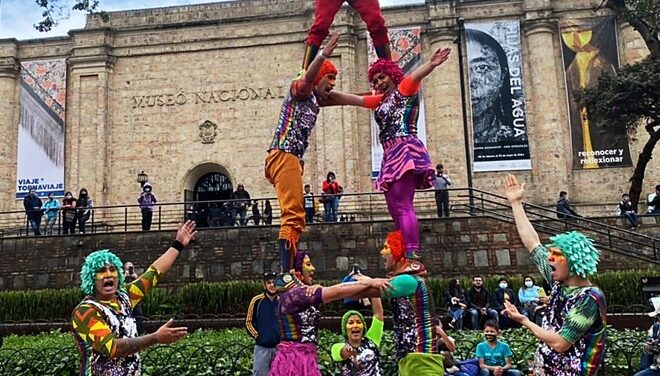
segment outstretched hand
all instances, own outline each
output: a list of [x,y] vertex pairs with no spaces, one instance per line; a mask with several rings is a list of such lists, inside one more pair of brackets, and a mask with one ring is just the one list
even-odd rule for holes
[[168,344],[176,342],[184,337],[187,333],[187,327],[171,327],[174,319],[170,319],[158,329],[155,333],[156,340],[160,344]]
[[522,201],[525,191],[525,184],[519,184],[516,177],[512,174],[508,174],[505,178],[504,187],[505,185],[505,191],[508,201],[513,204],[513,203]]
[[333,32],[328,39],[327,43],[321,53],[324,58],[328,58],[332,53],[337,46],[338,44],[339,37],[339,33],[337,32]]
[[189,220],[184,223],[178,225],[178,229],[176,237],[176,240],[180,242],[183,246],[187,246],[197,232],[195,229],[197,224],[193,221]]
[[505,309],[504,311],[508,317],[512,320],[517,322],[520,323],[524,320],[526,316],[525,316],[519,312],[515,305],[512,304],[506,301],[504,303]]
[[440,49],[436,50],[429,61],[430,65],[435,68],[436,67],[444,63],[449,57],[451,52],[451,48],[438,48]]

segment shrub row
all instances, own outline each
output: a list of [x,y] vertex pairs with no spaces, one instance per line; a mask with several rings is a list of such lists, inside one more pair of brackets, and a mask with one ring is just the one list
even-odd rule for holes
[[[228,281],[230,282],[192,283],[177,289],[155,288],[145,299],[143,306],[144,316],[151,317],[163,315],[202,314],[237,314],[244,313],[251,298],[262,291],[262,284],[257,281]],[[16,291],[0,291],[0,321],[27,321],[65,319],[69,317],[73,309],[83,298],[82,292],[76,288],[67,289]],[[592,277],[593,282],[604,290],[609,304],[627,306],[645,304],[641,291],[641,277],[646,276],[660,276],[660,270],[637,270],[603,273]],[[428,282],[432,290],[436,307],[444,307],[449,279],[429,278]],[[508,277],[510,286],[516,291],[522,284],[522,276]],[[485,286],[492,291],[498,284],[497,277],[485,278]],[[324,306],[326,310],[339,311],[340,302]],[[465,278],[461,280],[464,287],[468,288],[471,284],[471,279]],[[325,286],[338,281],[319,281]]]
[[[141,353],[143,361],[142,369],[144,376],[228,375],[237,376],[250,375],[253,357],[253,342],[245,330],[229,329],[220,331],[197,331],[175,344],[149,348]],[[69,333],[54,332],[35,336],[11,336],[6,338],[4,347],[0,349],[0,375],[43,375],[72,376],[77,374],[80,359]],[[637,369],[639,357],[646,335],[645,331],[619,331],[609,329],[607,339],[606,374],[620,375],[631,374]],[[500,339],[510,345],[513,353],[513,361],[520,370],[527,371],[537,343],[536,339],[527,330],[516,329],[504,331]],[[341,375],[339,364],[330,361],[329,350],[332,344],[342,340],[337,333],[322,330],[318,353],[321,372],[324,376]],[[475,356],[475,346],[484,339],[480,332],[467,330],[449,332],[456,340],[457,349],[455,353],[456,359],[467,359]],[[397,369],[392,332],[387,330],[381,346],[381,365],[384,376],[397,375]]]

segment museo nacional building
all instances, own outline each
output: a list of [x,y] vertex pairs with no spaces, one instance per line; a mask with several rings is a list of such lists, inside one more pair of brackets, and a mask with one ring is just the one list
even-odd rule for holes
[[[88,189],[96,205],[134,203],[139,190],[135,176],[144,170],[161,202],[223,198],[241,182],[254,197],[274,196],[274,190],[264,177],[264,161],[289,84],[300,69],[306,36],[314,16],[314,0],[240,0],[229,2],[109,13],[107,22],[89,15],[84,29],[71,30],[67,37],[28,40],[0,39],[0,210],[20,208],[18,200],[32,185],[42,192]],[[426,59],[435,48],[452,47],[452,57],[423,82],[422,137],[435,163],[443,163],[458,188],[467,186],[466,150],[470,150],[475,188],[500,191],[502,175],[513,170],[528,184],[531,202],[552,203],[560,190],[569,191],[573,202],[596,203],[616,202],[627,187],[633,164],[647,136],[642,131],[632,135],[602,134],[580,114],[568,94],[580,87],[592,85],[600,73],[637,61],[648,53],[642,40],[631,27],[606,12],[594,13],[591,0],[431,1],[383,9],[395,57],[411,67]],[[352,107],[322,108],[304,160],[304,179],[317,193],[328,170],[334,171],[347,192],[370,192],[380,156],[369,111]],[[348,6],[343,7],[334,20],[333,30],[340,32],[340,41],[331,58],[339,70],[336,89],[346,92],[370,91],[366,76],[370,60],[368,32],[361,18]],[[459,17],[483,39],[461,38],[464,47],[466,128],[463,119],[457,43]],[[649,164],[644,190],[647,194],[660,180],[656,160]],[[510,130],[511,140],[488,131],[489,125]],[[479,75],[489,68],[501,73],[494,83]],[[477,61],[477,55],[492,56],[491,66]],[[475,95],[486,92],[485,100]]]

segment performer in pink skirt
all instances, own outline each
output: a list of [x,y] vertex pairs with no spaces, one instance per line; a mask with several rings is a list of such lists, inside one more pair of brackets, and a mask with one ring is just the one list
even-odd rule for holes
[[363,97],[357,95],[341,93],[331,93],[329,98],[336,103],[374,108],[374,117],[379,126],[379,138],[384,152],[379,176],[375,182],[376,188],[384,192],[388,209],[394,221],[396,228],[402,232],[405,248],[405,259],[402,265],[402,272],[413,274],[426,274],[426,269],[422,263],[419,242],[419,226],[413,204],[415,189],[426,189],[433,186],[435,173],[429,154],[423,143],[417,138],[417,123],[420,106],[419,91],[422,79],[447,60],[450,54],[450,49],[438,49],[429,60],[406,77],[397,63],[386,59],[379,59],[370,66],[368,73],[369,81],[378,94],[382,94],[382,100],[374,107]]

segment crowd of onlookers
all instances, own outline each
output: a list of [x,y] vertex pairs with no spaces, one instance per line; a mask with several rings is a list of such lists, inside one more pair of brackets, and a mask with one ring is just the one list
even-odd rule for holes
[[44,231],[46,235],[53,235],[55,224],[61,220],[62,234],[75,234],[77,224],[79,233],[84,234],[86,231],[86,223],[90,218],[93,207],[93,203],[92,199],[85,188],[81,188],[77,198],[73,196],[72,192],[67,191],[61,202],[54,197],[54,193],[49,193],[46,202],[43,202],[34,189],[30,190],[28,195],[24,198],[23,203],[29,227],[35,235],[42,235],[41,221],[45,219],[45,226]]
[[[35,235],[47,234],[52,236],[54,227],[59,224],[63,234],[76,234],[76,226],[79,233],[85,233],[86,225],[92,213],[93,201],[84,187],[75,198],[71,192],[67,192],[61,202],[51,192],[45,202],[33,190],[23,199],[29,227]],[[185,218],[195,221],[198,228],[256,225],[271,225],[273,218],[273,209],[269,199],[253,200],[243,184],[239,184],[228,200],[208,203],[201,202],[188,205]],[[355,213],[339,215],[339,205],[344,189],[338,181],[334,172],[329,171],[321,184],[321,194],[315,194],[310,184],[304,185],[304,209],[307,223],[324,222],[347,222],[356,220]],[[438,217],[450,217],[449,195],[452,181],[442,164],[438,164],[436,168],[435,187],[435,198]],[[150,230],[156,205],[158,201],[149,182],[145,182],[137,199],[142,217],[141,226],[144,231]],[[630,229],[636,229],[639,225],[639,214],[632,204],[629,194],[623,193],[616,209],[616,214],[626,219]],[[567,191],[561,191],[555,207],[557,218],[564,220],[578,220],[583,217],[570,202]],[[646,198],[647,208],[645,215],[660,215],[660,184]]]

